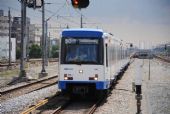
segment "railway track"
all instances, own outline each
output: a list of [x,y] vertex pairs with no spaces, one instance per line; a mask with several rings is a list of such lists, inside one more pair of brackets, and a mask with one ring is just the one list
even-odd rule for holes
[[8,89],[3,90],[1,89],[0,93],[0,97],[1,101],[4,101],[18,96],[28,93],[44,88],[54,85],[57,83],[57,77],[59,76],[54,76],[52,77],[41,79],[37,81],[31,82],[27,82],[29,83],[20,86]]
[[[39,113],[44,114],[60,114],[60,113],[64,114],[68,114],[72,113],[72,114],[76,113],[81,114],[93,114],[100,105],[105,102],[106,97],[107,99],[106,95],[97,100],[81,100],[81,99],[77,101],[77,99],[75,100],[76,99],[65,98],[67,97],[62,95],[64,94],[61,94],[56,97],[48,99],[45,99],[35,104],[35,105],[28,108],[24,111],[20,113],[23,114],[35,114]],[[116,83],[114,83],[110,89],[110,91],[114,90],[114,87]],[[124,74],[122,72],[120,77]],[[128,65],[125,69],[126,70],[128,68]],[[127,64],[129,65],[131,63]],[[63,98],[60,98],[61,97]]]
[[65,97],[64,98],[60,91],[58,91],[55,95],[48,98],[42,99],[44,100],[41,100],[34,105],[30,106],[27,106],[30,108],[27,108],[19,114],[35,114],[39,113],[44,114],[49,114],[55,111],[56,110],[56,106],[58,110],[63,108],[67,105],[65,104],[70,102],[68,102],[69,100],[69,99]]
[[[42,62],[42,59],[31,59],[26,63],[31,63]],[[8,66],[10,64],[7,62],[0,62],[0,67],[4,66]],[[11,66],[15,65],[19,65],[20,61],[18,59],[16,62],[12,62],[11,65]],[[58,58],[52,58],[54,59],[49,59],[49,62],[58,62]]]
[[[106,97],[104,97],[92,103],[89,101],[88,105],[87,102],[79,102],[81,103],[76,104],[76,107],[78,104],[78,106],[82,105],[83,107],[82,107],[78,110],[73,110],[74,111],[72,112],[69,111],[68,113],[69,108],[70,106],[72,110],[72,108],[74,109],[75,106],[74,101],[70,100],[66,102],[66,103],[59,107],[54,111],[50,114],[60,114],[60,113],[64,114],[67,113],[65,114],[70,113],[81,113],[85,114],[83,113],[88,114],[93,114],[100,104],[104,101]],[[84,107],[83,104],[84,103]],[[66,109],[66,113],[65,111]]]
[[162,61],[170,63],[170,60],[160,56],[156,56],[155,54],[155,58],[162,60]]
[[[59,104],[61,102],[60,100],[58,101],[55,100],[56,96],[59,96],[60,94],[60,92],[58,92],[55,97],[47,99],[42,100],[35,105],[30,107],[31,108],[29,108],[24,111],[20,113],[23,114],[35,114],[41,112],[41,114],[58,114],[62,113],[63,114],[68,113],[72,113],[93,114],[98,107],[105,99],[105,97],[102,98],[92,103],[91,101],[87,101],[89,102],[88,104],[85,100],[85,102],[78,102],[79,103],[77,104],[75,103],[78,103],[76,101],[66,99],[62,101],[65,101],[62,104],[58,105],[56,109],[54,109],[55,105]],[[45,110],[47,110],[46,108],[42,108],[41,110],[43,110],[43,111],[42,111],[38,111],[40,107],[43,107],[43,105],[48,105],[49,102],[54,102],[52,103],[56,102],[56,103],[49,107],[52,109],[48,109],[49,110],[48,111],[44,111]],[[77,107],[78,106],[82,108],[75,108],[77,109],[72,108],[76,106],[75,105],[76,104]],[[68,112],[69,108],[73,109],[74,110],[72,110]]]
[[104,97],[100,99],[90,108],[90,109],[87,114],[93,114],[97,108],[105,99],[105,97]]
[[[69,108],[67,107],[72,107],[69,109],[76,109],[73,107],[77,107],[76,106],[72,106],[74,103],[74,101],[71,101],[71,100],[67,102],[63,105],[59,107],[53,112],[50,114],[61,114],[59,113],[65,114],[64,110],[65,111],[66,109],[66,114],[73,113],[75,113],[82,114],[80,113],[85,114],[83,113],[88,114],[93,114],[99,106],[100,104],[104,102],[107,97],[107,95],[103,95],[102,97],[93,103],[88,105],[88,106],[83,107],[79,108],[79,110],[76,112],[68,112]],[[120,74],[119,78],[120,77],[124,74],[125,69],[126,71],[128,67],[134,60],[134,58],[124,69]],[[112,84],[112,88],[111,86],[110,90],[111,92],[114,88],[115,84]],[[83,104],[84,103],[79,103],[77,106],[79,107],[79,106]],[[86,110],[81,110],[83,109],[88,109]]]

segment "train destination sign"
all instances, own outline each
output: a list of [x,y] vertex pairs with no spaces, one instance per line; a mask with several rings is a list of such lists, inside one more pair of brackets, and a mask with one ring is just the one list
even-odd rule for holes
[[98,39],[80,39],[68,38],[70,39],[65,39],[65,44],[98,44]]

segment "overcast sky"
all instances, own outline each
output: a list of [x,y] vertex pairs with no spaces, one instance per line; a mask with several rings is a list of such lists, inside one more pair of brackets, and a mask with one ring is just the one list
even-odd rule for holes
[[[78,28],[80,25],[79,18],[80,20],[80,12],[84,15],[84,26],[86,27],[101,28],[105,31],[113,33],[117,37],[127,42],[137,43],[135,44],[139,46],[139,42],[145,43],[145,45],[152,44],[157,44],[166,42],[170,42],[170,0],[90,0],[90,4],[89,7],[80,11],[73,8],[70,4],[70,0],[67,0],[68,2],[67,4],[63,4],[67,1],[65,0],[46,0],[47,3],[54,3],[50,5],[46,5],[46,17],[49,17],[55,13],[56,13],[55,17],[52,17],[49,23],[53,25],[60,26],[65,26],[69,23],[69,26]],[[20,5],[18,0],[0,0],[0,9],[4,9],[7,10],[11,6],[13,16],[20,16]],[[31,23],[37,23],[41,24],[41,16],[40,9],[34,10],[28,9],[28,16],[32,18]],[[62,17],[57,18],[57,15],[64,16],[68,17]]]

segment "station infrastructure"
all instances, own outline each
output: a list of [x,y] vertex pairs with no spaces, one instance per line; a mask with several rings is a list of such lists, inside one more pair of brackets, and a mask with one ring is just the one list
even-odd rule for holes
[[[141,43],[139,38],[139,45],[117,38],[115,34],[101,29],[100,24],[92,28],[88,24],[85,16],[82,12],[93,4],[92,0],[65,0],[64,4],[54,13],[47,9],[47,5],[62,5],[59,3],[51,3],[46,0],[18,0],[17,2],[21,7],[19,11],[21,16],[16,15],[13,11],[19,12],[13,7],[2,10],[0,4],[0,114],[57,114],[61,113],[68,114],[149,114],[170,114],[170,43],[166,41],[164,43],[157,45],[149,45],[147,49],[145,43]],[[66,6],[68,11],[71,6],[79,15],[77,28],[72,28],[68,23],[72,22],[77,24],[77,22],[71,20],[70,17],[73,18],[72,13],[69,16],[57,15]],[[37,20],[42,23],[37,26],[35,24],[31,24],[31,20],[28,16],[28,9],[34,12],[38,11],[42,16]],[[55,18],[62,18],[67,20],[63,28],[60,22],[60,26],[53,27],[48,23]],[[55,33],[59,34],[58,30],[61,32],[56,39]],[[8,16],[5,15],[4,11],[8,12]],[[6,7],[11,3],[6,3],[7,5],[2,7]],[[84,53],[88,55],[83,55]],[[76,55],[76,57],[71,56]]]

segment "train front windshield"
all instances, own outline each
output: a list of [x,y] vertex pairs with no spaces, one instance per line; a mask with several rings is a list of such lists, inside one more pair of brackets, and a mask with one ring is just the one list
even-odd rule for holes
[[104,55],[101,53],[103,53],[102,49],[102,45],[100,45],[101,41],[101,39],[86,39],[70,38],[64,38],[62,41],[61,58],[61,63],[66,64],[102,64],[103,62],[102,58],[104,58],[100,55]]

